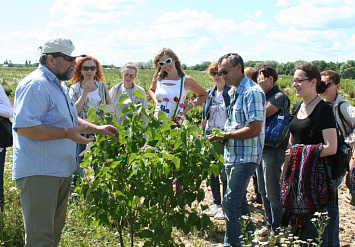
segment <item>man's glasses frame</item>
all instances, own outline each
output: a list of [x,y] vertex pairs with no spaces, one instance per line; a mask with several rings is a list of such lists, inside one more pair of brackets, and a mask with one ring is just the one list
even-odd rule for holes
[[223,73],[223,75],[227,75],[228,74],[230,69],[236,66],[231,66],[233,67],[230,67],[219,72],[222,76]]
[[59,52],[55,53],[50,53],[46,55],[52,55],[54,57],[62,57],[65,61],[72,62],[76,60],[76,57],[69,56]]
[[168,64],[172,62],[172,58],[168,58],[164,61],[162,61],[158,62],[158,65],[162,67],[166,64]]

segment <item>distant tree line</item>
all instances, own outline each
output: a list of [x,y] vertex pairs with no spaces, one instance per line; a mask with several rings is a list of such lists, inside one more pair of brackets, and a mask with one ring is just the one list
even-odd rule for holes
[[[342,62],[333,63],[335,62],[326,62],[322,60],[316,60],[311,62],[316,65],[322,71],[330,69],[335,71],[344,79],[355,79],[355,60],[348,60],[346,63]],[[275,68],[279,75],[293,75],[295,71],[295,68],[298,64],[306,61],[301,60],[294,62],[280,63],[273,61],[249,61],[245,62],[245,67],[250,67],[257,68],[264,63],[268,63],[271,67]]]
[[[335,71],[340,74],[342,79],[355,79],[355,60],[348,60],[346,63],[342,62],[333,63],[335,62],[326,62],[322,60],[316,60],[311,62],[319,67],[318,68],[322,71],[330,69]],[[249,61],[245,62],[244,67],[251,67],[255,68],[255,69],[259,67],[263,64],[268,63],[271,67],[275,68],[279,75],[293,75],[295,71],[295,67],[300,63],[307,62],[303,60],[299,60],[295,62],[280,63],[276,61],[272,60],[270,61]],[[211,62],[207,61],[204,61],[199,64],[193,65],[188,68],[184,63],[182,68],[186,69],[204,71],[208,68]]]
[[[326,62],[323,60],[316,60],[311,62],[319,67],[321,71],[329,69],[336,71],[343,79],[355,79],[355,60],[349,60],[345,63],[346,62]],[[296,65],[306,61],[300,60],[294,62],[280,63],[274,60],[268,61],[251,61],[253,60],[245,62],[245,67],[250,67],[257,68],[261,65],[267,63],[272,67],[281,75],[293,75],[295,70]],[[190,69],[191,70],[206,71],[211,63],[208,61],[204,61],[199,64],[193,65],[189,67],[185,64],[181,64],[184,70]],[[14,64],[6,59],[3,64],[9,67],[34,67],[39,65],[37,63],[33,64],[29,61],[26,60],[25,65],[18,64]],[[149,60],[148,62],[138,62],[136,63],[139,69],[153,69],[153,61]],[[117,68],[112,65],[107,67]]]

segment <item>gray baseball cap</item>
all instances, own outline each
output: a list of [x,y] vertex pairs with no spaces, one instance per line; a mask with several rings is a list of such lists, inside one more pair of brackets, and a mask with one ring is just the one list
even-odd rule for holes
[[75,51],[75,47],[70,39],[68,39],[61,37],[57,37],[57,38],[47,41],[44,45],[40,47],[42,53],[46,54],[57,53],[59,52],[72,57],[81,57],[86,55],[82,54],[81,54]]

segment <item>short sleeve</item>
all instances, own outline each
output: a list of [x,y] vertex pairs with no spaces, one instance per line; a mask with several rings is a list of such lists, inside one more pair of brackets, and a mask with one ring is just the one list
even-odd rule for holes
[[39,125],[43,123],[43,120],[50,107],[50,99],[49,94],[45,93],[48,91],[44,88],[47,87],[39,82],[33,82],[21,86],[16,92],[16,96],[14,112],[14,128],[25,127],[31,127]]

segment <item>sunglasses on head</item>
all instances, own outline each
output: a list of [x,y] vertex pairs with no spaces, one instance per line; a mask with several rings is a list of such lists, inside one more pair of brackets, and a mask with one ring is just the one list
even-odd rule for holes
[[163,63],[163,61],[158,62],[158,65],[162,67],[163,66],[166,64],[168,64],[172,62],[172,60],[173,59],[170,58],[166,59]]
[[216,72],[211,72],[212,77],[213,76],[217,76],[216,75],[218,76],[222,76],[222,73]]
[[91,70],[92,71],[96,71],[96,66],[84,66],[81,68],[85,71],[87,71]]
[[135,78],[135,75],[131,74],[124,74],[124,78],[125,77]]

